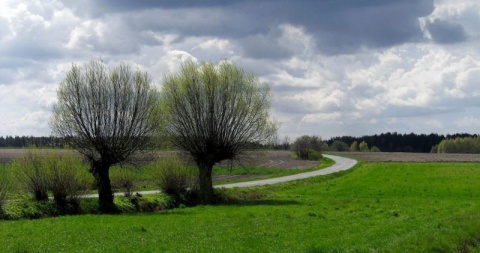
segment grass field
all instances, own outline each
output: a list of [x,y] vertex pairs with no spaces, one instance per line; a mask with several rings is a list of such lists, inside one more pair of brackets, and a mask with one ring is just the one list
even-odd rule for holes
[[69,216],[36,220],[0,221],[0,252],[210,252],[361,252],[380,251],[403,252],[453,252],[464,251],[477,244],[480,237],[480,165],[472,163],[367,163],[359,165],[356,169],[338,174],[259,188],[267,197],[260,200],[236,205],[208,206],[176,209],[159,213],[123,215],[99,215]]

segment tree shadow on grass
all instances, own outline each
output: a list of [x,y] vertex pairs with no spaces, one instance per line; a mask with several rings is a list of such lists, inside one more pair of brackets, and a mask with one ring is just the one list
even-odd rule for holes
[[221,203],[218,205],[235,206],[281,206],[298,205],[302,205],[304,204],[299,201],[293,200],[288,200],[268,199],[262,199],[258,200],[252,200],[248,201],[242,200],[234,202],[226,203]]

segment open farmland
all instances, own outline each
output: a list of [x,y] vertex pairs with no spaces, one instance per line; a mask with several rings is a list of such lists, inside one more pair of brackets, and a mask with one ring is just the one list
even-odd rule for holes
[[[315,161],[299,160],[291,158],[291,152],[287,151],[250,151],[241,156],[237,161],[233,161],[232,166],[246,166],[270,168],[291,169],[304,169],[318,166],[319,162]],[[8,163],[21,156],[29,149],[0,149],[0,163]],[[166,151],[156,151],[154,152],[148,152],[137,160],[144,162],[148,162],[158,157],[172,156],[178,152]],[[42,152],[50,153],[57,152],[65,153],[66,152],[76,152],[71,150],[57,149],[42,149]],[[225,161],[220,164],[222,166],[230,166],[230,161]]]
[[367,162],[480,162],[480,154],[464,154],[442,153],[443,154],[435,153],[412,153],[390,152],[329,152],[329,154],[343,156],[360,160]]

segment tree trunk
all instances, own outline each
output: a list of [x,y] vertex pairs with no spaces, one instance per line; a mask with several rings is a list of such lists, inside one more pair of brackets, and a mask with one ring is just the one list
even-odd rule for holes
[[109,164],[105,164],[101,162],[92,162],[92,173],[95,178],[96,185],[98,190],[99,200],[98,198],[99,208],[100,212],[105,213],[111,213],[115,211],[115,206],[113,202],[114,197],[112,192],[110,179],[109,176],[109,170],[110,166]]
[[200,200],[201,204],[212,204],[214,201],[214,194],[212,180],[212,172],[213,164],[209,163],[198,163],[197,165],[199,169],[199,174]]

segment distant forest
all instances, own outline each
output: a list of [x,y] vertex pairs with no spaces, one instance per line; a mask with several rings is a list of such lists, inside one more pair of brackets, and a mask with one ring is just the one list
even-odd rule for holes
[[[367,142],[369,148],[376,146],[383,152],[407,152],[428,153],[432,151],[432,147],[438,146],[443,140],[450,139],[472,137],[477,137],[480,135],[474,134],[460,133],[448,135],[428,134],[416,134],[412,133],[408,134],[400,134],[395,132],[391,133],[390,132],[377,135],[368,135],[360,137],[344,136],[331,138],[325,142],[330,146],[335,141],[340,141],[345,143],[349,146],[354,142],[360,143],[363,141]],[[0,148],[19,148],[33,146],[47,148],[65,148],[65,142],[60,138],[52,136],[46,137],[22,136],[0,136]],[[288,149],[289,145],[281,144],[273,148],[277,149]],[[253,146],[261,147],[263,146],[252,145]]]
[[45,137],[23,136],[0,136],[0,147],[18,148],[34,146],[38,147],[59,148],[64,148],[65,144],[62,138],[54,137],[55,136]]
[[376,146],[383,152],[407,152],[428,153],[432,151],[432,147],[436,146],[445,139],[450,139],[470,137],[477,137],[476,134],[459,133],[450,135],[426,134],[417,134],[413,133],[407,134],[392,133],[388,132],[389,133],[383,133],[379,135],[371,135],[359,137],[346,136],[338,137],[334,137],[327,141],[329,147],[335,140],[344,142],[350,146],[354,142],[360,143],[363,141],[367,142],[369,148]]

